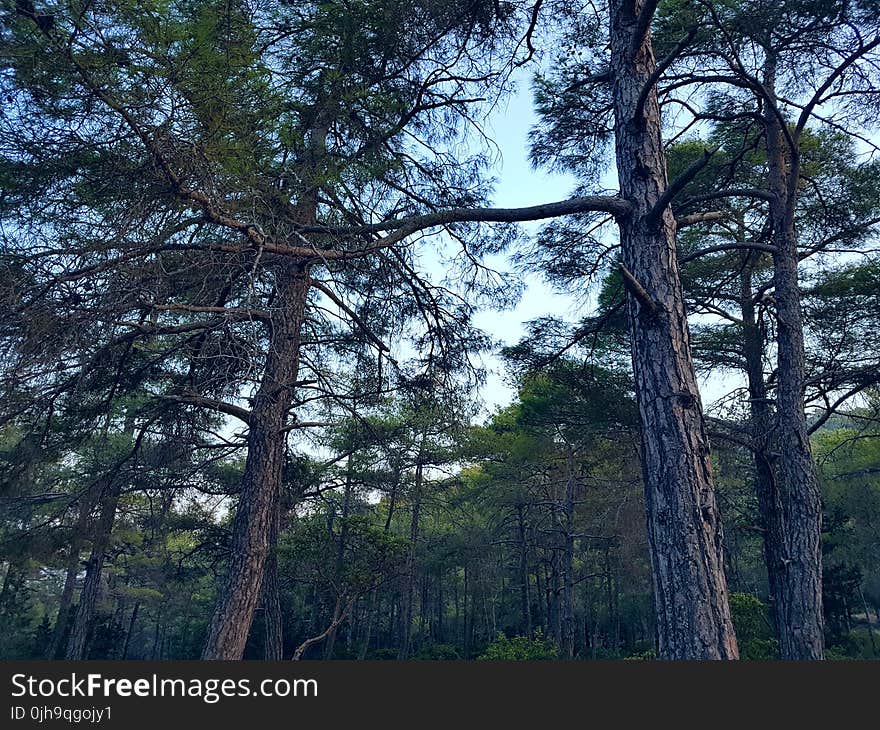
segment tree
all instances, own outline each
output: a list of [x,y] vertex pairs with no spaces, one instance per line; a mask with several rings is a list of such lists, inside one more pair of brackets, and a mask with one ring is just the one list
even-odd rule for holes
[[[373,347],[384,358],[383,331],[421,317],[439,360],[447,356],[456,337],[444,325],[466,330],[468,306],[419,277],[411,251],[399,244],[422,226],[406,226],[378,240],[363,231],[343,238],[329,233],[329,224],[359,224],[426,206],[473,204],[481,195],[478,166],[453,161],[433,145],[452,132],[467,103],[465,88],[490,85],[498,72],[485,72],[478,52],[455,64],[463,49],[477,46],[490,58],[489,28],[496,19],[480,2],[461,12],[451,4],[368,3],[353,15],[331,3],[265,10],[257,24],[242,5],[180,2],[157,10],[134,3],[94,5],[84,12],[56,13],[50,26],[33,13],[17,13],[4,19],[4,91],[22,113],[4,118],[4,204],[6,273],[17,282],[9,288],[7,389],[9,418],[41,411],[111,359],[150,342],[153,396],[184,408],[219,412],[245,422],[248,434],[236,444],[248,450],[233,528],[231,560],[204,653],[206,657],[240,657],[259,598],[292,411],[305,384],[302,332],[314,328],[315,346],[339,337],[327,320],[340,319],[357,334],[349,347]],[[364,314],[374,309],[394,291],[400,316],[368,324]]]
[[[743,372],[747,385],[745,401],[751,428],[743,430],[740,410],[735,404],[724,421],[716,420],[714,437],[749,447],[754,461],[754,477],[760,502],[772,611],[780,640],[793,629],[774,610],[785,587],[777,572],[784,563],[785,548],[778,540],[784,529],[767,527],[782,519],[772,468],[774,449],[768,438],[775,422],[772,403],[779,376],[778,368],[767,372],[768,346],[775,333],[774,302],[768,292],[772,286],[772,247],[763,242],[771,227],[764,178],[766,161],[753,117],[717,123],[706,142],[679,143],[671,152],[676,166],[681,170],[709,149],[714,150],[711,162],[687,187],[675,209],[680,218],[692,217],[695,222],[680,238],[683,278],[691,314],[705,318],[696,330],[695,355],[701,366],[715,372]],[[807,288],[800,293],[810,314],[805,326],[805,405],[824,404],[806,430],[812,434],[838,408],[871,384],[864,362],[875,358],[855,335],[845,313],[857,304],[857,290],[850,290],[852,300],[830,296],[823,306],[811,291],[830,291],[840,273],[833,272],[841,255],[858,249],[871,256],[869,245],[877,220],[875,163],[860,161],[850,140],[839,133],[818,131],[801,137],[802,180],[796,214],[801,279]],[[733,188],[744,192],[743,197],[718,200],[716,196]],[[854,264],[843,263],[844,272]],[[717,321],[706,325],[707,316]]]
[[[799,248],[795,223],[803,176],[801,142],[810,123],[843,130],[858,125],[858,112],[853,116],[855,98],[873,104],[877,90],[873,68],[880,41],[873,2],[818,4],[795,0],[770,6],[765,3],[687,3],[671,5],[669,28],[678,33],[691,28],[683,43],[692,45],[679,72],[671,71],[668,90],[703,85],[728,87],[730,96],[745,105],[733,106],[741,116],[754,118],[760,129],[766,161],[766,178],[762,190],[767,199],[773,262],[773,292],[776,326],[777,383],[767,478],[761,480],[763,509],[769,537],[768,564],[777,618],[785,629],[780,631],[782,657],[794,659],[822,659],[823,651],[821,588],[821,504],[804,407],[806,380],[804,325],[799,285]],[[703,14],[714,32],[699,34],[692,23]],[[700,59],[696,71],[686,65],[694,56]],[[731,190],[730,195],[750,195],[751,191]]]
[[[555,79],[540,87],[539,104],[546,121],[536,137],[535,160],[573,167],[576,172],[589,174],[597,170],[596,154],[605,142],[613,137],[620,196],[628,204],[625,214],[615,214],[620,236],[620,266],[627,292],[633,367],[642,425],[642,456],[650,541],[652,549],[661,656],[672,658],[737,658],[736,645],[727,602],[727,591],[723,570],[721,528],[713,490],[707,435],[690,353],[688,329],[675,254],[675,222],[668,205],[695,171],[687,171],[681,178],[668,184],[656,84],[667,64],[655,62],[650,31],[656,3],[609,2],[609,27],[606,39],[599,22],[588,15],[576,17],[570,44],[579,51],[582,26],[588,27],[597,48],[606,40],[611,51],[607,60],[587,51],[587,61],[563,59]],[[587,126],[573,122],[583,118]]]

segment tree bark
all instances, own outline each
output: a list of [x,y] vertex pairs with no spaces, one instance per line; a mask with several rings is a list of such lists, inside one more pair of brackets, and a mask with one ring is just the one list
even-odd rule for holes
[[88,523],[88,519],[98,495],[93,483],[82,497],[78,510],[77,520],[71,538],[65,579],[51,640],[45,654],[45,659],[54,659],[58,653],[66,630],[72,616],[70,616],[76,584],[76,580],[80,567],[80,553]]
[[781,640],[783,630],[777,612],[778,601],[784,589],[781,579],[782,558],[780,537],[784,532],[781,523],[783,511],[771,464],[769,437],[773,426],[773,419],[763,369],[764,337],[757,321],[752,280],[754,253],[747,253],[740,274],[740,305],[743,325],[743,349],[749,394],[751,447],[755,468],[755,484],[762,531],[763,547],[768,576],[771,613],[777,637]]
[[[774,543],[768,556],[773,562],[767,572],[776,574],[774,604],[779,630],[780,652],[783,659],[822,659],[824,655],[821,538],[821,498],[809,441],[804,405],[805,367],[804,329],[798,278],[798,254],[794,220],[799,172],[798,151],[787,144],[781,123],[769,102],[764,109],[764,126],[768,157],[768,188],[772,195],[769,205],[773,231],[774,289],[777,323],[777,369],[776,418],[773,434],[771,466],[778,503],[770,506],[781,511],[781,515],[772,517],[767,538]],[[775,94],[775,61],[770,57],[765,68],[764,85],[770,95]]]
[[660,657],[671,659],[738,659],[738,651],[730,614],[722,554],[722,531],[714,493],[708,443],[689,345],[689,336],[675,253],[675,222],[668,205],[656,209],[667,188],[665,156],[661,138],[660,113],[652,72],[656,68],[647,20],[639,14],[652,12],[652,3],[614,0],[610,3],[612,99],[614,105],[616,160],[622,198],[632,205],[632,213],[619,218],[624,276],[627,286],[635,385],[641,420],[642,463]]
[[262,598],[264,610],[264,660],[283,660],[283,619],[279,586],[277,552],[280,523],[280,505],[276,504],[272,522],[272,527],[269,540],[269,551],[267,556],[264,583],[262,590]]
[[210,625],[202,659],[241,660],[260,594],[268,552],[273,516],[279,496],[286,437],[285,426],[298,373],[301,329],[310,287],[310,273],[307,264],[277,265],[275,272],[279,303],[271,318],[271,335],[264,373],[251,410],[248,450],[239,501],[233,524],[230,567]]
[[86,575],[68,640],[65,658],[69,660],[80,660],[86,658],[86,650],[96,603],[100,590],[101,579],[106,550],[109,544],[120,494],[120,484],[109,484],[100,500],[101,511],[95,530],[95,536],[90,556],[86,566]]

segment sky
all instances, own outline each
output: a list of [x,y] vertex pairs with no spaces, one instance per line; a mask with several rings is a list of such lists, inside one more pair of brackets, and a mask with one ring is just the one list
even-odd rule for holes
[[[499,207],[522,207],[569,198],[576,182],[573,176],[534,169],[528,160],[528,133],[537,120],[533,107],[528,79],[522,75],[518,80],[518,92],[501,104],[488,120],[487,133],[498,146],[500,154],[496,175],[497,181],[493,203]],[[516,307],[505,311],[483,310],[474,319],[476,325],[507,345],[516,344],[525,334],[525,322],[550,314],[573,320],[578,316],[576,304],[571,297],[556,292],[536,274],[525,278],[526,287]],[[488,413],[512,402],[516,392],[505,383],[502,364],[497,356],[489,356],[485,361],[489,371],[489,376],[481,394]],[[500,270],[510,267],[502,255],[491,259],[489,264]],[[522,226],[527,230],[535,230],[538,225]]]
[[[521,207],[570,198],[576,183],[575,176],[533,169],[528,159],[528,135],[537,118],[533,107],[528,77],[523,74],[517,79],[518,91],[495,109],[488,120],[486,132],[498,147],[501,155],[495,170],[497,180],[493,202],[496,207]],[[588,313],[583,307],[583,300],[577,301],[570,295],[557,292],[535,273],[525,278],[526,288],[516,307],[508,310],[482,310],[474,317],[474,323],[504,345],[514,345],[526,334],[525,323],[542,316],[553,315],[573,322]],[[497,354],[492,354],[483,359],[489,374],[481,393],[485,415],[490,414],[509,404],[516,396],[515,390],[505,381],[503,364]],[[704,406],[708,406],[742,384],[740,377],[713,375],[699,381]],[[497,256],[487,262],[498,270],[510,270],[510,265],[505,256]],[[613,189],[615,173],[612,168],[602,186]],[[522,225],[526,231],[535,231],[540,224]]]

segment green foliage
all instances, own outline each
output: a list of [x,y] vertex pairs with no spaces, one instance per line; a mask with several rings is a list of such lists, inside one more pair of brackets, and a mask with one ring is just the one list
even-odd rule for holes
[[768,607],[753,594],[739,593],[731,593],[729,599],[732,618],[737,637],[741,660],[765,660],[778,658],[778,642],[773,636],[773,629],[769,619]]
[[537,660],[547,660],[559,658],[559,649],[552,640],[543,637],[539,634],[533,638],[518,635],[510,638],[500,632],[497,637],[477,659],[484,660],[514,660],[518,661]]
[[873,640],[867,631],[853,631],[834,644],[826,648],[826,660],[873,660],[880,659],[880,636],[875,629]]
[[424,648],[415,658],[422,660],[456,660],[461,659],[458,649],[453,644],[434,643]]

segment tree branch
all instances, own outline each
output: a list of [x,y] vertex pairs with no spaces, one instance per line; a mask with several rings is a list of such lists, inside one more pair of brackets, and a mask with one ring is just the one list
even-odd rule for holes
[[706,149],[701,158],[690,165],[671,183],[667,187],[659,199],[646,216],[647,223],[652,224],[660,220],[665,210],[676,196],[686,187],[706,165],[717,150],[710,150]]
[[455,208],[355,227],[302,226],[298,228],[300,233],[318,233],[330,235],[353,235],[405,229],[410,233],[437,226],[465,222],[525,222],[566,215],[588,212],[602,212],[610,214],[616,218],[624,217],[630,214],[632,208],[629,202],[617,196],[587,196],[577,197],[566,200],[518,208]]
[[231,415],[237,418],[246,424],[250,424],[251,416],[251,412],[246,409],[226,402],[213,399],[187,392],[179,395],[158,395],[157,397],[161,399],[209,409]]

